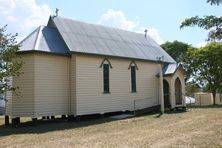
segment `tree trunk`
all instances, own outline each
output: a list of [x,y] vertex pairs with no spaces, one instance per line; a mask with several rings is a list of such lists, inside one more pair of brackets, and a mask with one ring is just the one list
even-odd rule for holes
[[213,105],[216,105],[216,99],[215,101],[216,95],[216,91],[212,91],[213,97]]

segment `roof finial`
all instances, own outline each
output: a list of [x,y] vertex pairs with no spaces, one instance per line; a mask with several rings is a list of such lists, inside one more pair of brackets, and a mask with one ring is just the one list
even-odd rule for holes
[[57,14],[55,15],[57,18],[58,14],[59,9],[57,7],[55,13]]
[[145,38],[147,35],[148,30],[146,29],[144,30],[145,34]]

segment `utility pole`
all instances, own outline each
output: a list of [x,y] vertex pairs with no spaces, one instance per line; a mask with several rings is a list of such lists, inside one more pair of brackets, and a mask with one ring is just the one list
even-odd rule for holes
[[157,57],[157,61],[158,61],[160,65],[159,80],[159,98],[160,96],[159,100],[160,98],[161,109],[161,113],[164,113],[164,99],[163,92],[164,94],[163,89],[163,74],[162,70],[163,60],[164,56],[160,57]]

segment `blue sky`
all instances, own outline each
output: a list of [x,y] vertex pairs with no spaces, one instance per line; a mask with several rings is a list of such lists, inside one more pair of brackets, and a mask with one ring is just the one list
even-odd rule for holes
[[8,31],[11,32],[17,32],[20,34],[19,39],[23,38],[37,27],[40,25],[46,25],[49,14],[54,14],[55,8],[59,8],[59,15],[65,17],[71,18],[90,23],[106,25],[107,26],[116,27],[137,32],[143,32],[144,28],[148,28],[150,37],[151,36],[160,44],[166,41],[170,41],[177,40],[198,46],[202,45],[207,37],[207,31],[205,31],[196,27],[192,28],[186,28],[182,30],[179,29],[180,24],[185,18],[197,15],[201,16],[208,15],[213,15],[220,16],[222,11],[221,6],[212,6],[206,3],[206,0],[160,0],[158,1],[144,0],[71,0],[8,0],[0,0],[0,20],[0,25],[9,24]]

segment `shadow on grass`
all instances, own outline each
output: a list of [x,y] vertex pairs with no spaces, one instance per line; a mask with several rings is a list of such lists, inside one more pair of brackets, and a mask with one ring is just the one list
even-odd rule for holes
[[55,131],[71,129],[79,128],[94,125],[102,124],[108,122],[114,121],[117,119],[113,119],[106,117],[107,118],[103,118],[85,121],[68,121],[63,119],[45,120],[38,120],[37,124],[35,125],[33,125],[31,121],[24,122],[20,124],[18,128],[11,127],[13,126],[11,125],[0,125],[0,137],[5,136],[13,135],[18,134],[39,134],[46,133],[51,131]]
[[[82,121],[67,121],[67,119],[63,119],[45,120],[38,120],[37,124],[35,125],[33,125],[31,121],[27,121],[20,124],[18,128],[15,128],[10,125],[6,126],[2,124],[0,124],[0,137],[5,136],[13,135],[18,134],[39,134],[55,131],[65,130],[78,128],[101,124],[118,120],[119,119],[113,119],[106,116],[102,118],[92,118],[88,120]],[[168,111],[163,114],[158,111],[155,111],[147,113],[137,114],[136,117],[145,116],[151,117],[151,116],[155,118],[160,118],[161,120],[162,115],[167,114],[174,114],[181,113],[185,113],[188,111],[175,110],[173,111]],[[222,108],[222,105],[218,105],[220,106],[193,106],[190,108]],[[4,120],[5,119],[0,119],[0,120]],[[120,119],[123,120],[125,119]]]
[[193,105],[189,106],[186,107],[190,108],[222,108],[222,105],[206,105],[202,106],[198,105]]
[[190,111],[190,109],[182,109],[180,110],[174,110],[166,112],[164,113],[169,114],[177,114],[186,113]]
[[156,115],[155,118],[160,118],[163,114],[164,113],[160,113]]
[[140,112],[136,114],[136,117],[140,117],[144,116],[145,118],[145,116],[149,117],[160,118],[163,114],[159,111],[154,111],[150,112]]
[[[5,126],[4,124],[0,124],[0,137],[5,136],[7,136],[19,134],[39,134],[55,131],[65,130],[78,128],[101,124],[119,120],[125,120],[123,119],[117,119],[109,118],[110,116],[122,114],[120,113],[109,113],[102,117],[100,116],[84,116],[87,118],[81,118],[81,121],[68,121],[68,119],[64,119],[58,118],[51,120],[38,120],[36,124],[35,125],[30,121],[31,120],[27,121],[28,118],[21,119],[21,124],[16,128],[11,125],[12,124]],[[150,113],[138,114],[135,116],[129,117],[131,118],[143,116],[154,116],[160,112],[148,112]],[[124,112],[127,114],[131,114],[132,116],[132,112]],[[3,117],[2,120],[4,120]]]
[[172,114],[185,113],[190,111],[190,109],[177,109],[173,110],[168,110],[163,113],[161,113],[160,111],[156,111],[145,113],[143,112],[135,115],[138,117],[141,116],[151,116],[155,118],[160,118],[165,114]]
[[189,111],[190,110],[174,110],[170,111],[166,111],[163,113],[159,112],[155,117],[155,118],[159,118],[165,114],[172,114],[185,113]]

